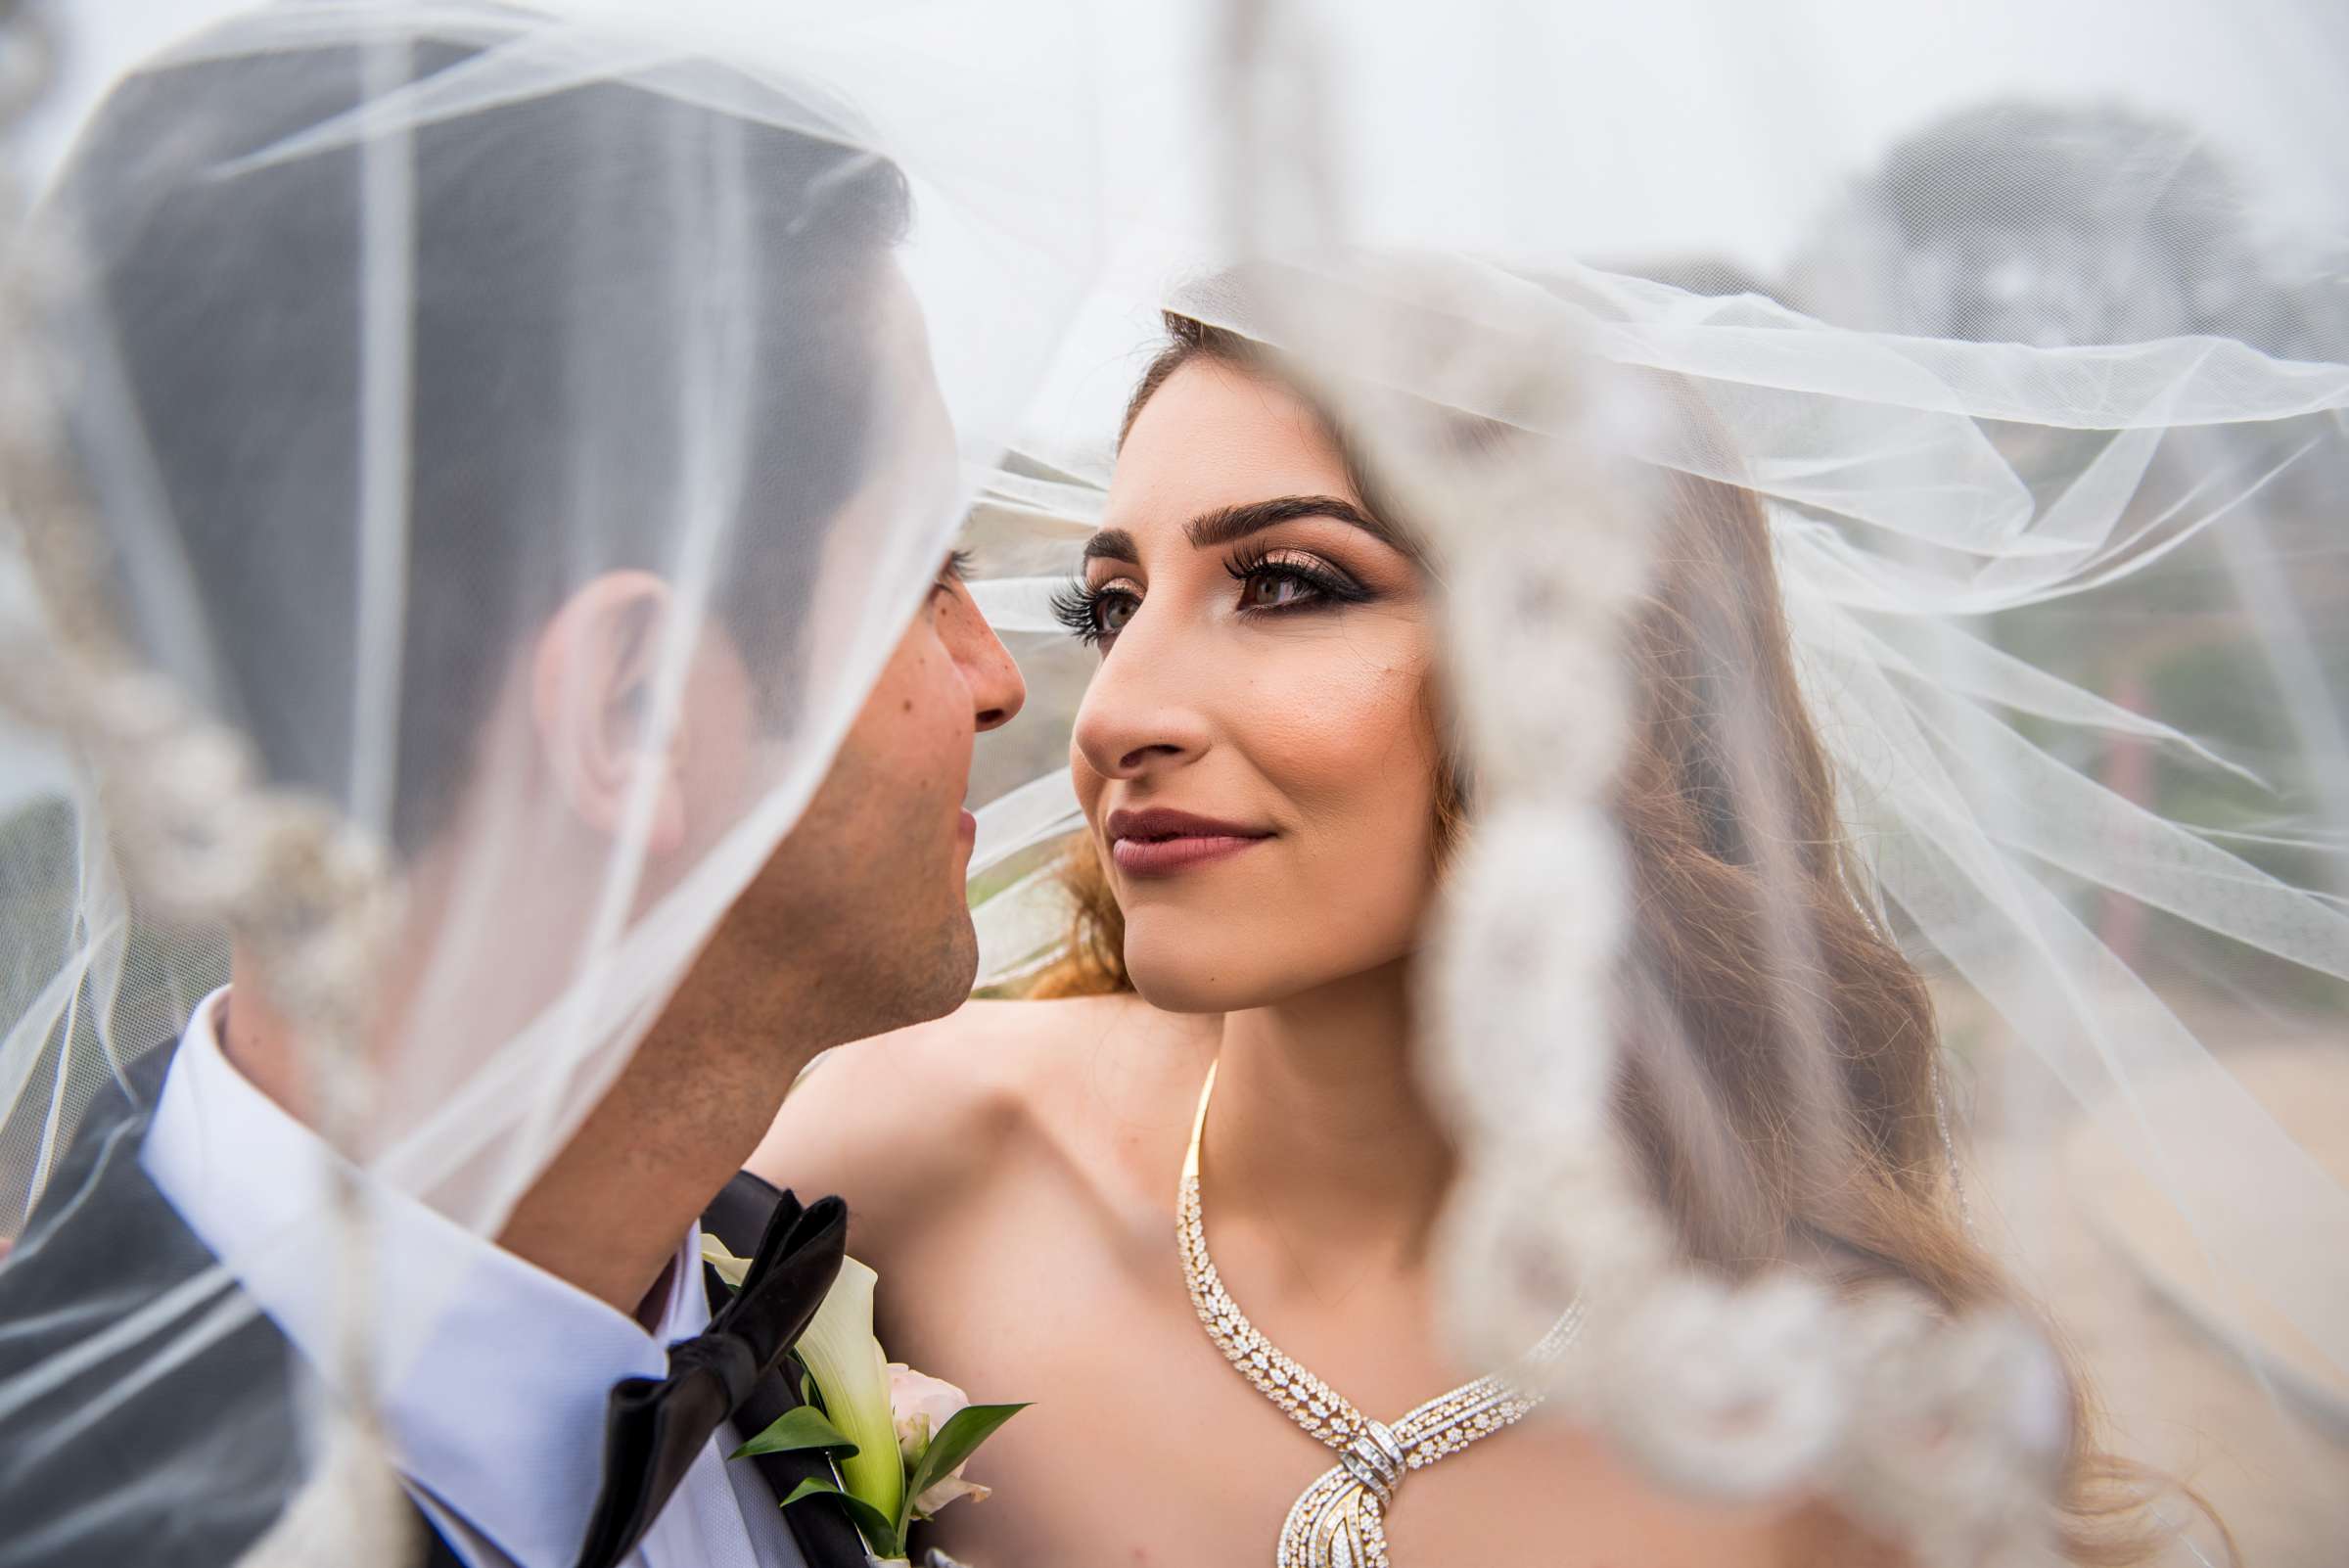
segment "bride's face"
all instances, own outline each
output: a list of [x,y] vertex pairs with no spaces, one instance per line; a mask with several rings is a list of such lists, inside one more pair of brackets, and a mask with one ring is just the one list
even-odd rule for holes
[[1088,542],[1082,585],[1062,606],[1077,630],[1099,641],[1102,657],[1078,716],[1071,753],[1076,786],[1126,921],[1126,963],[1139,992],[1175,1011],[1225,1011],[1263,1004],[1401,959],[1412,948],[1434,882],[1436,743],[1426,696],[1433,646],[1420,568],[1363,504],[1337,447],[1305,403],[1276,384],[1212,359],[1194,359],[1173,374],[1144,407],[1122,447],[1100,531]]

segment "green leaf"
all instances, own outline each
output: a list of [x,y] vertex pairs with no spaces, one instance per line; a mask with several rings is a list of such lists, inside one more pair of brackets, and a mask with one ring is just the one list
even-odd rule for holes
[[812,1406],[802,1406],[785,1412],[760,1433],[739,1447],[728,1457],[735,1459],[778,1453],[822,1450],[852,1454],[858,1451],[856,1445],[841,1433]]
[[857,1525],[872,1552],[880,1557],[899,1557],[905,1555],[900,1531],[896,1521],[880,1510],[822,1479],[811,1478],[799,1484],[780,1505],[786,1508],[812,1496],[831,1496],[840,1499]]
[[915,1499],[936,1480],[952,1473],[992,1434],[1026,1407],[1026,1403],[1002,1405],[972,1405],[956,1412],[932,1438],[907,1482],[898,1527],[902,1535]]

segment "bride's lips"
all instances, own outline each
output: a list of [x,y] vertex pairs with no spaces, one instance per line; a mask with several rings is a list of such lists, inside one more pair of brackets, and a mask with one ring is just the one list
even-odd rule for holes
[[1208,818],[1167,808],[1112,812],[1106,824],[1113,859],[1121,871],[1144,877],[1168,875],[1236,854],[1273,836],[1270,831]]

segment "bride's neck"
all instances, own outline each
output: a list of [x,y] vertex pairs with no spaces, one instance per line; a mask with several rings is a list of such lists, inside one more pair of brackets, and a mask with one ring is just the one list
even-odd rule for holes
[[1278,1226],[1293,1253],[1329,1253],[1356,1263],[1413,1263],[1422,1252],[1453,1171],[1453,1153],[1418,1089],[1409,1060],[1410,1008],[1406,961],[1401,960],[1266,1006],[1224,1016],[1216,1088],[1203,1143],[1203,1180],[1211,1206],[1225,1219],[1259,1218]]

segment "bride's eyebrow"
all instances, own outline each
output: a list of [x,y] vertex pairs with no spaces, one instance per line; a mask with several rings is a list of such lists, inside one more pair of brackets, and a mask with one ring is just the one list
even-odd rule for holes
[[[1328,518],[1359,529],[1393,548],[1410,553],[1409,548],[1387,525],[1343,498],[1327,495],[1290,495],[1214,509],[1200,514],[1184,525],[1184,535],[1195,548],[1206,549],[1227,545],[1285,522],[1311,517]],[[1135,539],[1128,530],[1103,528],[1088,538],[1082,550],[1082,561],[1106,559],[1128,562],[1140,560]]]
[[1381,542],[1400,550],[1407,548],[1387,525],[1347,500],[1329,495],[1288,495],[1238,505],[1222,507],[1200,514],[1185,525],[1184,533],[1194,547],[1204,549],[1227,545],[1282,523],[1309,517],[1322,517],[1360,529]]
[[1129,531],[1120,529],[1103,529],[1095,532],[1086,540],[1082,553],[1082,561],[1088,562],[1098,559],[1106,559],[1128,562],[1138,562],[1139,558],[1133,535]]

